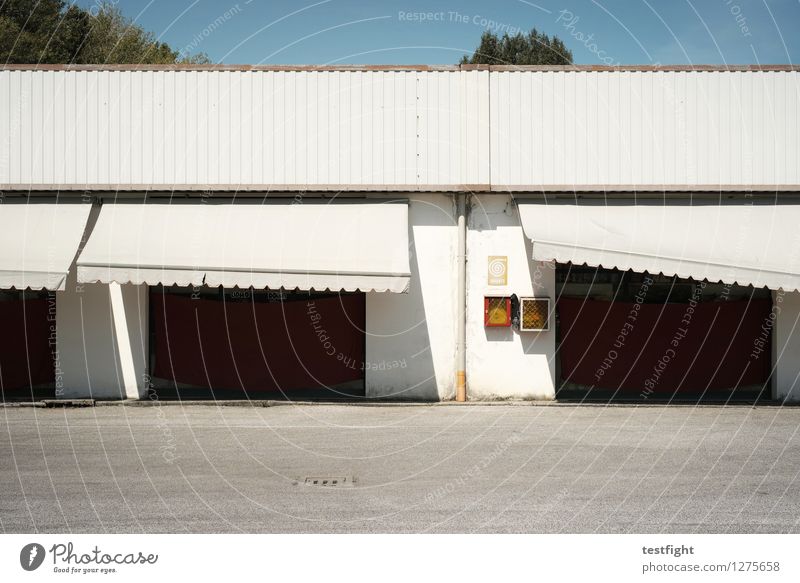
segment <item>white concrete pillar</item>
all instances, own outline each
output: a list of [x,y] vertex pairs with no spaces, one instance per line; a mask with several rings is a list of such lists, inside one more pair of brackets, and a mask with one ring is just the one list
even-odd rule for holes
[[773,331],[772,341],[773,357],[773,397],[780,401],[800,401],[800,293],[792,292],[773,291],[773,310],[776,315],[776,321]]
[[[148,286],[121,285],[114,289],[104,284],[77,284],[74,265],[67,279],[65,291],[57,292],[57,347],[61,373],[56,397],[63,398],[120,399],[141,397],[145,395],[148,354]],[[115,314],[124,311],[124,323]]]
[[420,194],[410,197],[409,228],[411,281],[408,294],[366,293],[366,352],[365,365],[366,393],[368,397],[416,400],[448,400],[454,398],[455,391],[457,307],[457,234],[453,196],[440,194]]

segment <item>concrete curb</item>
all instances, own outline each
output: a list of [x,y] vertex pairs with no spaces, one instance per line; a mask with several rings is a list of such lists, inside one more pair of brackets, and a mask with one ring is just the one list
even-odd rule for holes
[[702,403],[631,403],[586,402],[517,400],[491,401],[469,401],[461,404],[454,401],[432,402],[395,402],[298,401],[256,400],[152,400],[148,399],[136,400],[102,400],[84,399],[66,400],[48,400],[28,402],[8,402],[0,403],[0,408],[75,408],[98,407],[244,407],[256,408],[297,406],[306,407],[377,407],[381,408],[392,407],[544,407],[571,408],[751,408],[797,407],[800,403],[763,402],[756,404],[751,402],[723,403],[718,402]]

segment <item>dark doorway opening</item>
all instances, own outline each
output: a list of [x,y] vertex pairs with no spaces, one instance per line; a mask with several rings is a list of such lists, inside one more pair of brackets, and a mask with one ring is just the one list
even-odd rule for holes
[[158,286],[150,289],[150,363],[152,391],[160,398],[197,399],[303,399],[348,400],[365,396],[365,293],[330,293],[165,287]]
[[557,268],[557,398],[564,400],[634,401],[639,402],[707,402],[770,400],[772,306],[770,290],[627,271],[560,264]]

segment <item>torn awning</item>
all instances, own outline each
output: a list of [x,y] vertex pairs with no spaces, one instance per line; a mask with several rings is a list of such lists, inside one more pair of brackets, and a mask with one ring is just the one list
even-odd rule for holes
[[78,261],[78,280],[89,282],[269,288],[312,290],[381,291],[404,292],[409,288],[408,201],[303,201],[294,205],[289,199],[273,202],[226,202],[118,203],[103,205],[96,225]]
[[668,204],[654,202],[620,203],[585,201],[575,204],[518,201],[522,225],[533,246],[533,259],[665,274],[700,280],[797,291],[800,284],[800,205],[784,204],[703,203],[683,201],[672,201]]
[[0,205],[0,288],[64,290],[68,271],[80,244],[91,208],[91,204],[24,201],[7,201]]

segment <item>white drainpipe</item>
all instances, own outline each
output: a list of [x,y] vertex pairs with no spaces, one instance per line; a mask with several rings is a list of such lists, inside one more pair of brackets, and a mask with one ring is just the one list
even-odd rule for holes
[[458,311],[456,373],[456,401],[465,402],[467,398],[466,385],[466,328],[465,324],[466,316],[466,234],[467,230],[466,221],[466,193],[458,193],[457,198],[457,216],[458,238],[457,260],[458,264],[458,288],[457,307]]

